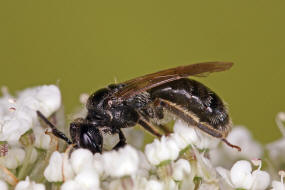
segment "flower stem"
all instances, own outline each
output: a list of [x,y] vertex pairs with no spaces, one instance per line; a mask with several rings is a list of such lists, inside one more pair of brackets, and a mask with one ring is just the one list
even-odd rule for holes
[[17,178],[21,180],[23,179],[28,175],[27,172],[28,174],[28,169],[27,169],[30,164],[31,154],[32,156],[33,146],[31,145],[29,146],[27,146],[26,149],[26,154],[25,159],[21,168],[18,173],[17,177],[19,177]]

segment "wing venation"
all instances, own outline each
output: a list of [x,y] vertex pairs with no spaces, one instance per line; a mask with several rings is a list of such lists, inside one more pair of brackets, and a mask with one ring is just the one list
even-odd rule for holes
[[195,76],[200,77],[209,75],[210,73],[224,71],[230,69],[234,63],[228,62],[203,62],[205,63],[200,63],[182,66],[165,70],[160,71],[155,73],[149,74],[129,80],[123,83],[126,86],[124,87],[114,94],[115,97],[123,100],[138,94],[142,92],[166,83],[169,82],[190,76]]

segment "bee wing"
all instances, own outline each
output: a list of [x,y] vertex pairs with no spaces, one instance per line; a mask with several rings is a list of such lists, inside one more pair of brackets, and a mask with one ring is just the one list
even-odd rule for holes
[[127,85],[114,94],[115,97],[123,100],[138,94],[142,92],[166,83],[169,82],[190,76],[206,76],[213,72],[217,72],[227,70],[232,67],[233,63],[229,62],[203,62],[205,63],[200,63],[182,66],[165,70],[160,71],[155,73],[149,74],[129,80],[123,83],[123,84]]

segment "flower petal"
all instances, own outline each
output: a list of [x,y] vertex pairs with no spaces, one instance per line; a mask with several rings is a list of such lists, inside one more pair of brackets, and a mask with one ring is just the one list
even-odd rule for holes
[[243,160],[236,162],[231,169],[230,173],[231,179],[232,182],[235,188],[243,188],[248,189],[252,186],[254,179],[252,175],[251,174],[252,168],[250,162]]
[[255,170],[252,174],[252,175],[254,179],[253,186],[252,184],[252,189],[257,190],[263,190],[267,188],[269,186],[270,182],[270,177],[268,173],[264,171],[259,170]]

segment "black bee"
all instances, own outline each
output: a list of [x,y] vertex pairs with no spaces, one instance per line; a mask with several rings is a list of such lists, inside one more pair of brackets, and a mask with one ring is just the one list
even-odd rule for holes
[[89,98],[86,106],[89,114],[84,118],[79,118],[70,124],[70,132],[71,140],[61,132],[38,111],[37,113],[52,129],[54,135],[64,140],[69,144],[75,144],[76,147],[86,148],[94,153],[98,152],[102,153],[103,138],[101,132],[106,132],[119,135],[119,141],[114,147],[115,150],[126,145],[126,139],[121,129],[134,126],[138,124],[155,136],[162,137],[158,129],[169,134],[169,130],[161,124],[166,112],[170,113],[176,117],[212,136],[220,139],[230,146],[241,151],[240,147],[231,144],[225,139],[231,128],[231,121],[226,108],[222,100],[211,90],[202,84],[194,80],[186,78],[189,76],[204,76],[210,73],[222,71],[232,68],[233,63],[225,62],[207,62],[177,67],[146,75],[118,84],[112,84],[93,93]]

